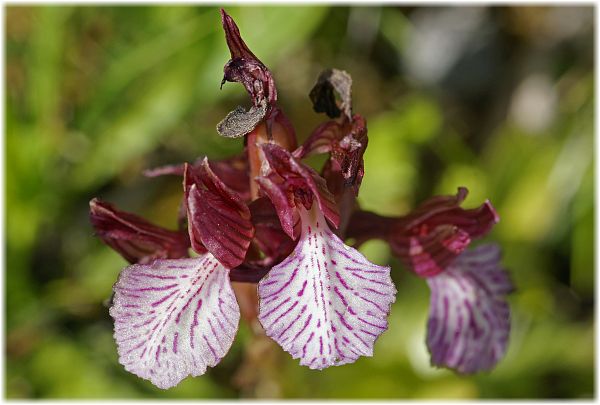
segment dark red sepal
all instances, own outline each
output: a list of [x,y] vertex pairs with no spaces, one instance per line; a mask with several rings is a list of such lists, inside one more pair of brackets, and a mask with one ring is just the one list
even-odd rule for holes
[[234,282],[251,283],[257,283],[269,272],[271,268],[263,266],[243,263],[241,265],[235,268],[231,269],[230,274],[230,280]]
[[275,103],[277,99],[277,93],[274,81],[270,72],[267,68],[250,50],[242,39],[238,27],[232,18],[221,8],[222,23],[226,38],[227,44],[231,54],[231,58],[224,67],[224,76],[223,81],[238,82],[244,86],[252,99],[255,108],[264,104],[265,101],[268,105]]
[[483,236],[488,233],[495,224],[500,221],[497,213],[489,200],[486,200],[480,207],[473,209],[466,209],[460,208],[460,204],[464,201],[468,194],[468,189],[464,187],[459,187],[455,196],[436,196],[431,198],[423,203],[409,214],[403,218],[404,226],[415,230],[418,226],[431,229],[438,226],[449,224],[459,227],[473,238],[477,238]]
[[460,187],[456,196],[436,196],[423,203],[407,216],[396,218],[385,218],[372,213],[359,211],[352,216],[347,236],[355,238],[360,243],[373,237],[388,240],[393,253],[401,259],[413,272],[422,277],[430,277],[441,273],[471,243],[472,239],[481,237],[488,233],[499,220],[497,213],[489,201],[485,201],[480,207],[473,209],[464,209],[459,206],[469,193],[466,188]]
[[[333,189],[343,189],[351,187],[357,196],[364,173],[364,162],[363,158],[368,142],[366,122],[362,116],[355,114],[350,121],[339,122],[335,121],[328,121],[318,127],[307,139],[301,147],[294,151],[294,157],[299,158],[321,153],[331,153],[324,175],[332,192],[337,196]],[[328,176],[327,172],[340,174],[342,176]],[[332,184],[338,180],[344,179],[342,184]]]
[[98,236],[108,245],[116,251],[130,263],[148,263],[155,259],[178,258],[188,257],[188,250],[190,243],[185,233],[168,230],[153,224],[137,215],[119,210],[113,205],[95,198],[90,201],[90,220]]
[[275,264],[287,257],[292,251],[296,244],[283,230],[275,208],[269,199],[265,197],[261,197],[251,203],[249,207],[252,216],[252,220],[255,230],[255,242],[258,247],[264,253],[265,257],[261,262],[266,265],[270,265]]
[[254,228],[251,222],[249,209],[239,196],[219,179],[211,169],[206,158],[205,158],[196,170],[186,164],[184,176],[184,188],[187,207],[188,225],[191,243],[194,250],[203,246],[225,266],[231,269],[242,263],[254,234]]
[[[226,159],[211,161],[211,168],[219,179],[240,196],[245,201],[249,201],[250,197],[248,167],[248,161],[246,152]],[[143,172],[144,176],[149,177],[156,177],[166,175],[184,176],[185,164],[181,164],[167,165],[148,169]],[[191,165],[197,170],[200,166],[204,158],[200,158]]]
[[296,160],[290,152],[277,145],[268,143],[261,145],[265,160],[268,164],[261,176],[256,179],[262,191],[272,202],[280,219],[283,230],[294,240],[299,236],[299,229],[297,225],[299,221],[298,208],[310,209],[315,198],[322,213],[336,229],[339,224],[339,213],[333,196],[327,188],[325,180],[314,170]]

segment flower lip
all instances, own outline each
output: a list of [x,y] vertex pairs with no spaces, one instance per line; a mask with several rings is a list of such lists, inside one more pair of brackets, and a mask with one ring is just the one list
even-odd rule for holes
[[114,335],[117,345],[120,363],[129,371],[163,389],[171,388],[189,375],[196,376],[204,374],[208,367],[215,367],[229,350],[236,334],[240,317],[240,310],[230,283],[229,271],[208,252],[198,257],[172,260],[156,260],[149,264],[136,264],[123,269],[114,288],[115,296],[109,313],[114,319]]
[[427,345],[431,355],[431,362],[434,366],[451,368],[464,375],[492,369],[506,352],[510,328],[510,316],[509,307],[505,296],[515,290],[507,272],[500,266],[500,250],[496,244],[486,244],[463,252],[442,274],[426,279],[431,291],[430,313],[427,328]]
[[352,363],[361,356],[372,356],[375,339],[388,328],[387,319],[396,291],[390,276],[390,267],[372,264],[358,251],[345,245],[329,228],[323,215],[314,205],[310,211],[300,208],[302,232],[294,251],[287,259],[275,266],[258,284],[260,302],[259,319],[267,335],[271,337],[303,365],[313,369],[321,369],[331,366]]

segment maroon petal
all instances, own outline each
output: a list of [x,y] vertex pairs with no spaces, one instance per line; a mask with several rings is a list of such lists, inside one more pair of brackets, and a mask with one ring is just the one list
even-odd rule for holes
[[358,191],[364,175],[364,163],[363,156],[367,147],[368,142],[366,122],[360,115],[354,115],[352,121],[344,130],[344,135],[339,141],[334,143],[332,148],[330,161],[335,172],[341,173],[344,180],[344,186],[353,188],[355,195],[358,195]]
[[90,220],[95,229],[97,234],[103,241],[131,263],[144,263],[159,258],[182,258],[188,256],[189,241],[185,233],[171,231],[155,225],[136,215],[119,210],[111,204],[93,198],[90,202]]
[[471,240],[468,233],[455,226],[449,225],[440,225],[424,235],[411,235],[403,233],[399,233],[389,241],[393,252],[414,272],[421,277],[428,277],[433,276],[441,272],[470,244]]
[[298,159],[302,159],[308,156],[315,154],[327,153],[332,150],[332,144],[341,138],[342,126],[336,121],[326,121],[318,126],[299,148],[293,152],[293,156]]
[[345,236],[350,218],[356,207],[356,200],[364,173],[364,163],[363,156],[367,146],[368,140],[365,120],[359,115],[355,115],[350,122],[346,119],[340,122],[336,121],[329,121],[318,127],[302,146],[294,151],[294,157],[299,159],[313,154],[324,153],[329,153],[329,157],[322,170],[322,175],[326,181],[327,187],[334,196],[340,215],[340,223],[336,233],[342,237]]
[[246,253],[254,234],[254,229],[250,220],[250,212],[248,208],[238,195],[225,185],[214,173],[208,165],[208,161],[205,157],[197,172],[191,170],[187,165],[184,182],[188,216],[188,225],[192,246],[195,250],[200,241],[223,265],[229,268],[235,267],[243,262]]
[[225,81],[234,82],[239,82],[245,87],[252,99],[255,107],[262,106],[265,101],[268,105],[276,102],[277,98],[277,94],[274,81],[270,72],[266,67],[249,49],[242,39],[238,28],[233,19],[221,8],[222,23],[226,38],[227,44],[230,50],[231,58],[224,67],[224,73],[223,84]]
[[473,209],[464,209],[459,206],[466,197],[468,190],[461,186],[455,196],[436,196],[423,203],[407,216],[395,218],[385,217],[369,212],[358,211],[353,214],[347,230],[347,236],[355,238],[358,244],[373,238],[383,239],[389,242],[393,253],[401,259],[413,272],[422,277],[430,277],[442,272],[470,243],[472,239],[484,236],[500,220],[490,201],[486,200],[480,207]]
[[289,255],[293,249],[296,243],[283,231],[276,209],[268,198],[262,197],[250,203],[249,207],[253,224],[255,229],[255,242],[260,249],[265,254],[265,258],[262,262],[266,264],[277,263]]
[[229,188],[237,194],[242,200],[247,202],[250,201],[250,181],[248,173],[249,168],[246,153],[226,159],[211,161],[211,168],[216,176]]
[[367,211],[358,211],[353,214],[346,235],[355,239],[357,246],[370,239],[382,239],[388,241],[393,253],[397,256],[414,272],[422,277],[429,277],[437,274],[468,246],[471,241],[470,235],[459,227],[447,224],[442,224],[420,234],[415,234],[415,230],[410,228],[403,228],[405,223],[403,218],[396,218],[384,217]]
[[262,176],[257,179],[262,191],[269,197],[277,210],[283,229],[291,238],[296,239],[298,235],[294,228],[298,221],[297,208],[302,207],[309,210],[315,198],[323,215],[336,227],[339,225],[339,213],[333,196],[327,188],[326,181],[311,168],[297,161],[290,152],[274,144],[262,144],[261,148],[268,166]]
[[231,59],[235,59],[237,58],[249,60],[258,60],[258,59],[247,46],[241,37],[239,30],[234,20],[226,13],[224,9],[220,9],[222,24],[225,34],[227,44],[231,55]]
[[[250,197],[248,169],[248,162],[247,155],[244,153],[225,159],[212,161],[211,164],[212,169],[225,185],[230,188],[239,195],[245,201],[249,201]],[[170,175],[183,176],[185,171],[185,163],[162,166],[145,170],[143,173],[145,177],[157,177],[165,175]],[[192,168],[195,170],[199,170],[204,158],[200,158],[193,163]]]
[[183,176],[184,172],[184,164],[176,164],[172,165],[168,165],[147,169],[143,171],[143,175],[150,178],[162,176],[166,175],[170,175]]
[[347,222],[354,208],[355,202],[364,174],[364,163],[363,156],[367,146],[368,140],[365,120],[357,114],[352,122],[338,123],[322,132],[323,136],[319,139],[315,138],[309,139],[312,150],[307,155],[327,149],[323,142],[330,141],[329,148],[330,158],[323,167],[322,174],[326,181],[328,188],[335,197],[338,207],[346,206],[341,212],[342,222]]
[[267,177],[258,177],[256,180],[261,190],[273,204],[276,210],[283,231],[291,238],[295,240],[299,235],[299,223],[300,219],[292,196],[286,192],[285,188],[273,181]]
[[[337,188],[343,191],[347,187],[353,187],[356,196],[364,174],[364,164],[363,157],[368,142],[366,122],[363,116],[350,114],[351,106],[351,78],[347,73],[333,69],[325,72],[321,75],[311,94],[311,98],[317,111],[327,111],[331,117],[337,117],[344,112],[343,118],[335,121],[329,121],[322,124],[313,132],[300,148],[294,152],[294,157],[301,158],[317,153],[330,153],[328,171],[335,175],[330,178],[326,176],[327,182],[330,189]],[[343,184],[337,185],[331,184],[340,178],[335,174],[340,174],[343,179]],[[334,193],[338,199],[339,193]]]
[[483,236],[498,222],[499,218],[491,203],[487,201],[476,209],[463,209],[458,206],[466,197],[468,192],[466,188],[460,187],[456,196],[438,196],[428,200],[407,216],[400,219],[390,230],[389,239],[393,252],[400,257],[409,268],[422,277],[427,277],[437,274],[445,269],[469,244],[471,239]]
[[464,187],[459,187],[456,196],[437,196],[430,199],[425,202],[407,216],[403,218],[406,227],[413,228],[421,226],[424,224],[431,228],[441,224],[452,224],[460,227],[473,237],[479,237],[485,235],[499,220],[497,213],[491,203],[487,199],[479,208],[466,210],[459,207],[468,194],[468,190]]
[[194,167],[184,162],[184,169],[183,184],[184,192],[183,203],[187,221],[187,227],[192,249],[197,252],[203,248],[206,252],[206,248],[203,244],[199,233],[197,227],[194,227],[191,216],[188,201],[190,197],[192,187],[197,184],[203,184],[199,176],[198,171],[194,169]]

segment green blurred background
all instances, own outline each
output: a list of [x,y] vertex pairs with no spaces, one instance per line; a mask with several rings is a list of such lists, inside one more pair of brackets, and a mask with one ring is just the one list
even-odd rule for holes
[[144,179],[141,170],[163,164],[190,161],[203,154],[216,159],[241,151],[242,141],[219,138],[214,128],[230,109],[249,102],[240,84],[227,84],[219,91],[222,69],[229,56],[216,7],[52,7],[10,6],[5,9],[6,157],[6,397],[16,398],[591,398],[594,394],[594,332],[593,19],[593,7],[416,8],[412,7],[227,7],[252,50],[274,71],[281,104],[303,139],[326,117],[313,113],[307,95],[319,72],[328,66],[347,70],[354,77],[354,109],[368,118],[369,147],[365,156],[366,173],[359,199],[364,208],[387,214],[402,214],[433,194],[453,194],[461,184],[471,190],[465,206],[473,207],[490,197],[502,219],[487,239],[499,241],[518,291],[510,297],[513,319],[508,355],[492,373],[463,377],[430,367],[424,341],[429,292],[423,281],[403,271],[384,243],[370,242],[362,249],[375,263],[391,263],[398,291],[389,329],[376,344],[374,357],[319,372],[304,368],[269,340],[253,338],[250,326],[243,323],[231,351],[217,367],[166,392],[130,374],[119,365],[106,301],[125,261],[94,237],[88,218],[88,200],[97,196],[173,229],[182,189],[179,178]]

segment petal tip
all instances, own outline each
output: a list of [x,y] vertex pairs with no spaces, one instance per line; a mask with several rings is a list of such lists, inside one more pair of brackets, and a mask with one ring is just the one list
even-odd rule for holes
[[485,208],[492,216],[492,220],[494,224],[496,224],[500,222],[500,218],[495,208],[489,199],[486,199],[484,203]]
[[461,186],[460,185],[457,189],[456,199],[459,204],[465,200],[468,195],[469,191],[468,191],[467,187]]

